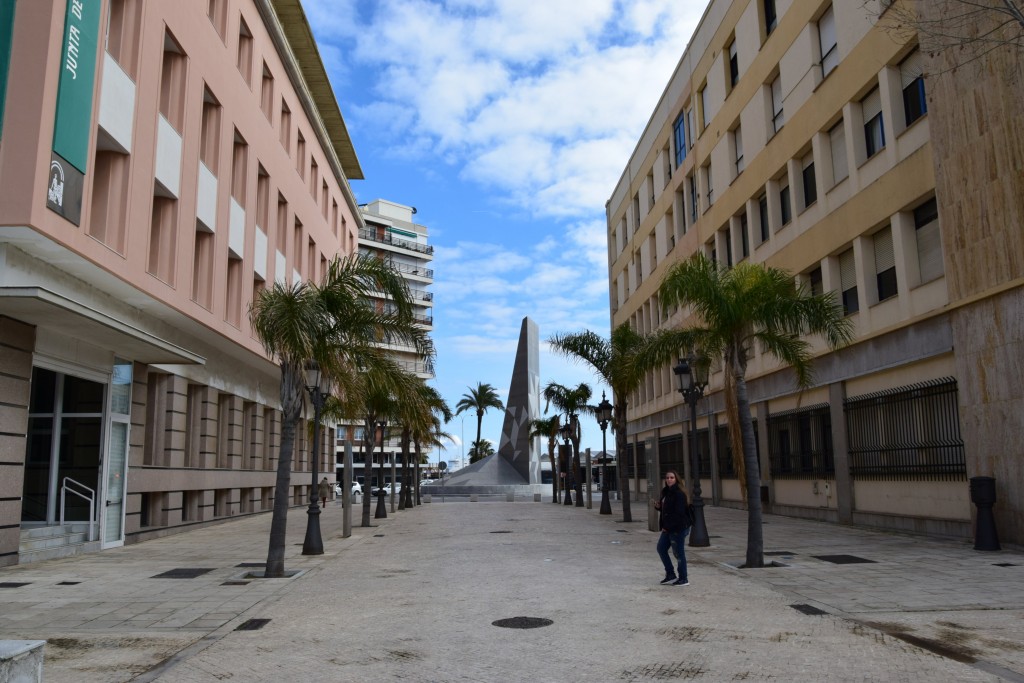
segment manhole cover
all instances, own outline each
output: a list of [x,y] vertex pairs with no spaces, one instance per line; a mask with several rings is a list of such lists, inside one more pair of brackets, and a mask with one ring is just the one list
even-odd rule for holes
[[497,534],[503,534],[512,533],[512,531],[510,530],[500,530],[496,531],[492,531],[488,533]]
[[56,584],[59,585],[77,585],[81,583],[82,582],[76,581],[63,581]]
[[492,625],[503,628],[524,629],[538,628],[547,626],[553,624],[553,620],[543,618],[519,616],[511,618],[502,619],[492,622]]
[[827,614],[827,612],[807,604],[794,604],[789,606],[804,614],[809,615],[823,615]]
[[252,631],[262,629],[271,619],[249,619],[238,626],[235,630],[238,631]]
[[1001,567],[1010,567],[1019,566],[1013,563],[994,563],[993,567],[994,566]]
[[377,538],[384,537],[386,536],[383,534],[375,534],[373,537]]
[[832,555],[812,556],[818,559],[827,562],[838,564],[874,563],[875,561],[851,555],[838,554],[840,555]]
[[0,582],[0,588],[16,588],[28,585],[30,585],[30,582]]
[[176,568],[154,576],[149,578],[192,579],[214,570],[213,568]]

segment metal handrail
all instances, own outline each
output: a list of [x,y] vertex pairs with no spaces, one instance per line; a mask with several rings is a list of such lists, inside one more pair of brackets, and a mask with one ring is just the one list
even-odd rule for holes
[[[89,529],[88,536],[90,543],[94,540],[93,536],[95,524],[95,490],[69,477],[64,477],[62,481],[60,507],[60,526],[64,527],[65,505],[65,494],[69,492],[89,502]],[[69,486],[69,482],[72,484],[88,491],[90,495],[87,495]]]

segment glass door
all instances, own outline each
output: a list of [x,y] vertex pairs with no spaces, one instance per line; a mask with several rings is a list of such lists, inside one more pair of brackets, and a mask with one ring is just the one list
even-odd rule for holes
[[123,545],[124,539],[124,519],[129,443],[132,377],[132,362],[115,359],[111,383],[110,420],[109,436],[104,467],[105,472],[102,496],[103,505],[101,510],[102,548],[108,548]]

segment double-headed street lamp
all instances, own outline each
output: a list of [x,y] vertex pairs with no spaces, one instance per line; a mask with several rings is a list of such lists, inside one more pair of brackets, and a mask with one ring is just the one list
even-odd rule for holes
[[680,393],[690,409],[692,481],[693,498],[692,503],[695,513],[695,517],[689,543],[690,547],[705,547],[710,545],[704,514],[704,504],[701,493],[700,459],[697,452],[696,406],[703,395],[708,383],[708,362],[706,358],[696,356],[691,352],[686,359],[680,358],[673,370],[678,379]]
[[602,392],[602,401],[596,407],[595,416],[601,428],[602,434],[601,477],[601,490],[602,496],[600,510],[600,514],[604,515],[608,515],[612,514],[609,498],[609,490],[606,466],[608,458],[606,444],[606,430],[608,425],[612,418],[613,407],[607,400],[604,392]]
[[571,428],[568,421],[572,418],[568,418],[567,422],[560,427],[559,432],[564,441],[563,449],[562,453],[568,456],[564,458],[560,457],[559,459],[563,465],[562,478],[564,498],[564,505],[573,505],[570,484],[572,481],[572,453],[570,441]]
[[380,430],[381,446],[380,452],[381,456],[381,461],[378,470],[378,492],[377,496],[378,500],[374,517],[377,518],[387,518],[387,512],[385,500],[384,485],[384,450],[387,421],[386,419],[382,419],[377,422],[377,426]]
[[305,367],[307,387],[314,410],[314,421],[312,458],[312,482],[309,507],[307,511],[307,527],[301,555],[320,555],[324,553],[323,543],[320,529],[319,516],[321,512],[318,502],[318,466],[321,453],[320,440],[320,418],[322,409],[330,388],[330,379],[315,360],[308,360]]

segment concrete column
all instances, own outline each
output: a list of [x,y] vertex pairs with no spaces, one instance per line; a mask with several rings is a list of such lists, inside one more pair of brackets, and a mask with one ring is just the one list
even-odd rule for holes
[[35,328],[6,317],[0,317],[0,385],[5,397],[0,409],[0,489],[0,520],[4,520],[4,528],[0,529],[0,566],[17,563],[20,538],[20,525],[24,477],[24,468],[32,367],[32,354],[35,347]]
[[841,382],[836,382],[829,385],[829,394],[830,414],[833,448],[833,458],[836,482],[836,489],[835,493],[838,512],[839,523],[852,523],[853,500],[852,479],[850,472],[850,468],[848,448],[848,437],[843,404],[845,397],[845,384]]

